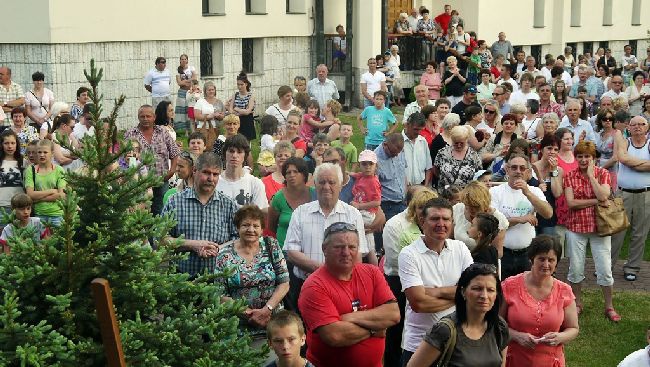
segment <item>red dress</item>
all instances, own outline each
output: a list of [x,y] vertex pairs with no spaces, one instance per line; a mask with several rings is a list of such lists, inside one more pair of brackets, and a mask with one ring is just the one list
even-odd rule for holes
[[[554,279],[552,291],[546,299],[539,301],[532,297],[527,290],[524,279],[526,272],[509,278],[502,282],[503,295],[507,308],[507,322],[509,327],[514,330],[531,334],[536,337],[540,337],[549,332],[560,332],[564,317],[564,311],[575,299],[570,286],[564,282]],[[533,349],[526,348],[512,340],[508,346],[506,367],[565,367],[565,362],[563,345],[553,346],[545,344],[539,344]]]

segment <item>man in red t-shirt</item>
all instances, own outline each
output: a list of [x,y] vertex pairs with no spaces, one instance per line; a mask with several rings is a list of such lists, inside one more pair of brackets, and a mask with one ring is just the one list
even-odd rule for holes
[[451,22],[451,5],[447,4],[444,7],[444,12],[435,17],[434,20],[440,27],[442,30],[444,35],[446,35],[448,31],[450,20]]
[[322,246],[325,259],[324,265],[308,277],[302,288],[298,304],[304,321],[307,327],[307,359],[317,367],[327,367],[331,366],[380,367],[385,345],[385,333],[387,328],[399,322],[400,314],[395,298],[379,268],[373,265],[357,263],[358,247],[358,229],[351,223],[335,222],[326,229]]

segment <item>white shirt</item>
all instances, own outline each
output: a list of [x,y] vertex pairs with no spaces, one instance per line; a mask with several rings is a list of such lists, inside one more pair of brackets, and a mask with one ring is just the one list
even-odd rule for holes
[[288,115],[291,110],[295,109],[295,107],[292,103],[289,107],[289,109],[285,110],[280,107],[279,102],[268,107],[265,112],[268,115],[272,115],[277,119],[278,123],[278,127],[284,127],[286,124]]
[[650,366],[650,346],[648,346],[643,349],[638,350],[630,354],[622,361],[618,365],[618,367],[646,367]]
[[257,206],[261,209],[265,209],[269,206],[266,197],[264,184],[260,179],[247,172],[244,172],[243,176],[236,180],[232,181],[226,177],[226,172],[224,171],[221,175],[216,186],[216,190],[228,197],[231,198],[240,206],[252,204]]
[[89,127],[91,128],[85,127],[87,126],[82,123],[76,123],[73,129],[72,133],[75,138],[80,141],[85,135],[94,136],[95,132],[94,126]]
[[561,78],[565,83],[566,87],[569,88],[573,85],[573,81],[570,75],[567,71],[564,71],[561,77]]
[[369,71],[362,74],[360,84],[366,84],[367,92],[372,98],[375,92],[381,90],[381,83],[386,81],[385,75],[380,71],[376,71],[372,75]]
[[522,120],[522,123],[523,131],[526,135],[522,137],[529,140],[535,139],[537,136],[536,131],[537,125],[541,122],[541,118],[537,117],[533,118],[532,120],[528,120],[525,116]]
[[[327,227],[336,222],[344,222],[354,224],[359,231],[359,249],[362,254],[369,253],[365,234],[363,230],[364,226],[361,214],[357,209],[339,200],[330,214],[326,217],[321,208],[320,204],[317,200],[298,206],[293,213],[288,228],[283,250],[290,251],[298,251],[303,253],[310,259],[321,263],[325,262],[322,250],[322,243],[324,239],[324,232]],[[294,269],[294,274],[301,279],[305,279],[308,275],[302,270],[297,265]]]
[[[411,244],[413,240],[418,238],[422,235],[417,224],[410,222],[407,218],[408,208],[402,212],[397,214],[386,222],[383,231],[383,244],[385,253],[384,260],[384,274],[391,276],[398,276],[398,258],[399,254],[403,248]],[[417,237],[413,237],[417,233]]]
[[[406,124],[410,115],[416,112],[421,112],[421,108],[422,109],[419,105],[417,100],[410,103],[405,107],[404,111],[403,120],[403,124]],[[435,101],[433,100],[428,100],[428,105],[435,105]]]
[[618,93],[610,89],[601,96],[601,100],[604,97],[609,97],[613,100],[620,97],[624,98],[627,102],[628,98],[628,97],[626,93],[622,91]]
[[504,83],[504,82],[508,82],[513,88],[513,93],[514,93],[519,90],[519,86],[517,80],[511,77],[511,78],[507,80],[501,79],[497,82],[497,85],[500,85]]
[[403,131],[402,135],[404,139],[404,145],[403,150],[407,163],[406,177],[409,184],[421,184],[425,179],[427,171],[432,168],[432,162],[428,144],[425,138],[420,135],[417,136],[414,142],[409,139]]
[[[506,218],[520,217],[529,214],[534,213],[535,210],[531,202],[526,198],[521,190],[512,189],[508,183],[490,188],[491,200],[491,206],[504,214]],[[504,247],[513,250],[525,249],[529,246],[531,241],[536,235],[534,226],[529,223],[523,223],[510,226],[506,231]],[[538,198],[546,202],[545,194],[537,187],[529,186],[529,190]]]
[[522,92],[521,90],[516,90],[518,91],[513,92],[510,97],[509,102],[508,102],[511,106],[517,103],[525,105],[527,104],[527,100],[532,99],[538,100],[539,102],[539,96],[536,92],[532,90],[527,93]]
[[168,69],[161,71],[157,70],[156,68],[152,68],[146,75],[144,79],[144,85],[151,85],[151,93],[152,97],[163,97],[170,96],[171,75]]
[[[463,242],[472,251],[476,246],[476,241],[469,236],[468,231],[472,224],[465,216],[465,203],[459,202],[453,206],[454,232],[454,238]],[[502,213],[495,209],[492,214],[497,218],[499,223],[498,227],[499,231],[508,229],[509,225],[508,219]]]
[[[465,244],[461,241],[448,239],[445,246],[440,254],[428,248],[421,237],[410,245],[404,248],[399,255],[399,274],[403,291],[409,288],[418,286],[431,287],[443,287],[456,285],[463,270],[473,263],[470,252]],[[403,349],[414,352],[424,337],[431,329],[433,325],[443,317],[455,311],[455,306],[436,313],[418,313],[412,310],[410,304],[407,299],[405,313],[403,339]]]
[[547,67],[545,66],[540,69],[541,76],[542,74],[546,79],[547,82],[550,82],[552,78],[552,75],[550,69]]
[[493,135],[495,129],[491,127],[484,121],[483,121],[476,126],[476,130],[482,130],[487,132]]

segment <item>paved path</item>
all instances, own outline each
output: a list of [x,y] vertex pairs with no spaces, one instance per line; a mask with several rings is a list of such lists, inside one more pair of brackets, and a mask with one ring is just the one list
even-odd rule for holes
[[[628,291],[639,291],[650,292],[650,262],[646,261],[642,262],[641,269],[636,281],[632,282],[624,280],[622,267],[625,261],[621,260],[620,259],[614,269],[614,290],[617,291],[623,290]],[[583,282],[583,287],[592,289],[600,287],[596,283],[596,278],[594,274],[595,269],[593,259],[587,258],[585,266],[585,279]],[[568,269],[568,259],[565,258],[561,260],[557,270],[557,278],[566,282],[566,276]]]

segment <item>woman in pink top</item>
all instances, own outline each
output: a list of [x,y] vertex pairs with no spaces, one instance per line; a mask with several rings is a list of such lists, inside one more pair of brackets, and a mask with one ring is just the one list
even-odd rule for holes
[[429,61],[427,64],[425,73],[423,73],[420,80],[420,84],[428,87],[429,93],[429,100],[436,100],[440,98],[440,92],[442,87],[441,76],[440,74],[436,72],[437,64],[433,61]]
[[579,330],[575,298],[569,285],[552,277],[563,249],[556,236],[540,235],[532,240],[528,250],[528,256],[532,263],[531,270],[511,277],[501,283],[505,302],[501,306],[500,314],[507,321],[511,338],[507,351],[506,366],[515,367],[519,366],[536,367],[565,367],[564,345],[577,337]]
[[[566,128],[558,128],[555,133],[556,137],[560,142],[560,148],[557,157],[557,166],[561,168],[563,176],[567,175],[578,168],[578,163],[574,156],[573,151],[574,137],[573,132]],[[565,226],[569,210],[564,193],[556,199],[556,208],[557,222],[558,226]],[[561,231],[557,233],[564,239],[564,232]]]

